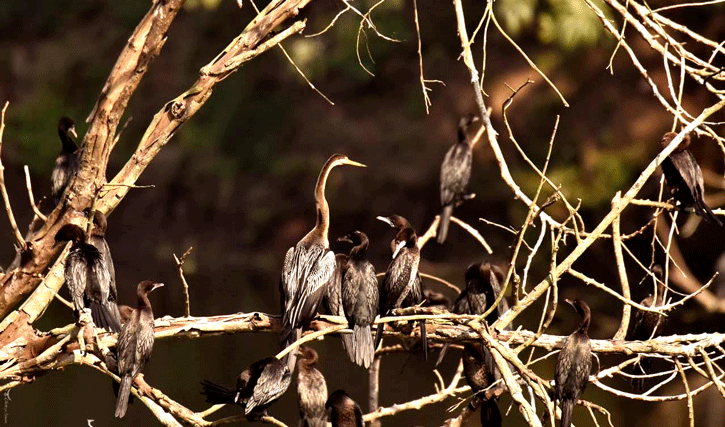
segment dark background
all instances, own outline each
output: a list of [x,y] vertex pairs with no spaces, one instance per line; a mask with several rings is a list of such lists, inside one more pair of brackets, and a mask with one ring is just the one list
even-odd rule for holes
[[[360,56],[373,77],[359,65],[355,49],[360,17],[347,12],[330,31],[316,38],[294,37],[283,44],[306,74],[336,105],[331,106],[310,89],[276,48],[258,57],[218,86],[208,104],[181,129],[137,182],[157,187],[133,190],[109,218],[108,240],[115,261],[120,302],[132,304],[136,283],[147,278],[167,283],[151,297],[156,316],[183,316],[183,296],[172,255],[195,247],[185,265],[194,316],[255,311],[278,313],[278,281],[284,253],[314,225],[313,187],[320,167],[336,151],[368,165],[368,169],[335,168],[328,183],[333,251],[348,251],[333,240],[357,228],[371,238],[369,257],[379,272],[387,268],[392,231],[374,216],[397,213],[409,218],[422,234],[439,211],[438,173],[444,153],[455,140],[458,118],[476,110],[466,68],[462,62],[451,2],[419,1],[425,77],[444,81],[445,86],[433,83],[431,114],[426,114],[421,93],[412,2],[390,0],[371,14],[380,31],[402,42],[383,41],[368,29],[361,39]],[[492,26],[487,49],[485,87],[501,145],[515,179],[527,194],[533,195],[539,180],[517,154],[502,123],[501,104],[527,77],[535,81],[518,95],[508,114],[518,142],[537,165],[542,166],[556,115],[562,115],[548,175],[574,203],[581,198],[581,212],[591,229],[608,211],[614,192],[627,189],[659,149],[658,140],[673,123],[621,48],[613,60],[614,76],[606,68],[615,45],[583,1],[498,0],[495,11],[502,24],[571,103],[569,109]],[[10,100],[3,149],[7,186],[22,230],[31,217],[21,168],[29,165],[36,199],[50,194],[49,174],[60,147],[55,128],[60,115],[72,116],[82,137],[87,117],[119,52],[150,2],[5,1],[0,4],[0,100]],[[169,100],[188,89],[198,73],[254,16],[249,2],[240,10],[233,1],[188,0],[170,29],[168,41],[131,100],[125,116],[134,117],[112,155],[107,176],[110,180],[132,153],[153,115]],[[422,254],[421,270],[461,285],[466,265],[484,259],[506,262],[513,235],[478,221],[478,217],[519,228],[527,211],[502,181],[487,143],[476,145],[470,189],[478,195],[453,213],[478,229],[495,250],[488,257],[477,242],[453,224],[446,245],[428,244]],[[113,418],[114,399],[109,379],[89,368],[74,366],[12,390],[1,424],[31,426],[41,425],[96,426],[155,424],[155,419],[138,400],[121,422]],[[195,411],[206,408],[198,381],[204,378],[228,383],[251,362],[278,352],[276,334],[242,334],[195,340],[158,340],[145,373],[148,382]],[[381,406],[401,403],[434,392],[433,360],[424,363],[421,354],[385,356],[381,374]],[[615,425],[656,425],[687,425],[687,403],[635,404],[590,387],[584,397],[610,409]],[[314,343],[330,392],[343,387],[366,409],[367,372],[348,361],[336,336]],[[618,326],[622,306],[606,295],[564,276],[560,283],[560,297],[584,296],[593,308],[592,338],[610,338]],[[722,248],[723,231],[703,222],[691,237],[679,241],[691,269],[705,282]],[[718,42],[725,34],[722,6],[674,11],[667,15]],[[596,243],[574,266],[619,291],[610,241]],[[706,315],[692,300],[672,315],[668,333],[722,331],[722,316]],[[387,425],[440,425],[455,398],[383,421]],[[691,145],[710,182],[722,187],[722,155],[713,141],[701,138]],[[321,31],[345,5],[333,0],[317,0],[306,9],[307,35]],[[721,398],[714,388],[696,398],[697,425],[722,425]],[[655,81],[666,88],[662,59],[632,32],[628,40]],[[71,311],[55,301],[35,326],[44,331],[73,321]],[[297,420],[295,385],[269,413],[292,426]],[[714,100],[688,80],[683,105],[695,115]],[[623,217],[623,233],[634,232],[650,218],[651,209],[630,206]],[[562,306],[548,333],[570,334],[577,321],[574,311]],[[0,264],[8,265],[14,254],[10,229],[4,222],[0,229]],[[531,267],[529,288],[546,276],[548,264],[546,243]],[[627,244],[646,265],[650,262],[650,231]],[[637,286],[644,273],[628,261],[635,300],[649,294],[651,281]],[[484,1],[464,1],[470,34],[483,13]],[[541,304],[536,304],[518,319],[526,329],[536,328]],[[641,197],[657,198],[659,175],[644,188]],[[553,358],[534,367],[545,378],[552,378]],[[448,381],[458,360],[450,355],[440,371]],[[511,408],[504,425],[523,425],[517,409]],[[584,408],[575,409],[580,425],[593,425]],[[547,211],[559,220],[566,216],[560,202]],[[480,67],[482,47],[479,33],[473,50]],[[558,253],[561,260],[576,242],[570,238]],[[711,186],[712,206],[725,199]],[[425,280],[424,287],[448,293],[440,285]],[[526,235],[532,244],[539,234],[539,224]],[[354,3],[365,11],[375,3],[369,0]],[[661,393],[681,393],[677,382]],[[604,368],[622,359],[602,358]],[[240,408],[225,408],[220,414],[237,414]],[[507,411],[509,399],[502,398],[501,409]],[[40,210],[52,209],[46,198]]]

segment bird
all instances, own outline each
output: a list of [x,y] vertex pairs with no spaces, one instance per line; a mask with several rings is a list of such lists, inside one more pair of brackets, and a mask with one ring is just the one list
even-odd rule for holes
[[[345,312],[343,307],[341,286],[342,278],[342,270],[344,266],[348,261],[348,256],[345,254],[335,254],[335,271],[326,285],[325,295],[323,297],[323,305],[330,314],[336,316],[345,317]],[[342,345],[346,352],[352,348],[352,335],[342,333],[341,337]]]
[[481,392],[487,389],[500,378],[500,373],[496,367],[491,354],[489,350],[479,342],[475,343],[465,343],[462,358],[465,378],[474,393],[474,396],[470,403],[473,410],[480,408],[481,425],[486,426],[501,426],[502,422],[502,416],[498,407],[497,399],[485,399],[485,395]]
[[62,150],[55,160],[55,164],[51,174],[51,194],[56,205],[58,203],[72,176],[75,172],[78,166],[77,151],[77,146],[70,135],[77,138],[74,121],[67,117],[63,117],[59,120],[58,127],[58,132],[62,145]]
[[442,211],[437,232],[437,241],[440,245],[446,241],[450,219],[454,208],[461,204],[465,200],[473,198],[475,194],[467,194],[466,190],[470,179],[472,163],[472,142],[468,135],[469,126],[479,120],[477,116],[469,115],[460,119],[458,130],[458,140],[447,152],[441,165],[440,178],[440,188]]
[[[465,274],[466,288],[462,290],[454,303],[453,314],[481,315],[487,311],[496,300],[501,292],[500,282],[504,281],[504,274],[502,269],[497,265],[487,262],[479,262],[470,265],[467,269]],[[486,322],[491,325],[509,308],[507,299],[503,297],[496,309],[491,312],[486,318]],[[446,342],[441,349],[436,366],[441,363],[449,346]],[[509,324],[503,329],[507,330],[511,328]]]
[[582,299],[566,299],[565,301],[573,306],[582,319],[576,331],[569,336],[558,356],[555,371],[555,396],[561,406],[561,427],[570,427],[573,409],[577,401],[582,394],[587,384],[592,365],[591,354],[591,345],[588,333],[590,321],[590,308]]
[[[709,222],[722,226],[722,222],[707,205],[704,200],[704,183],[701,169],[691,152],[687,149],[690,143],[690,137],[687,133],[680,144],[661,164],[662,171],[668,186],[675,199],[684,207],[694,207],[696,214]],[[672,132],[666,132],[661,139],[662,148],[667,147],[678,134]]]
[[337,390],[329,396],[325,405],[330,414],[329,419],[333,427],[363,427],[362,411],[357,403],[343,390]]
[[141,372],[151,355],[154,343],[154,317],[151,304],[147,294],[165,285],[161,283],[156,283],[147,279],[139,283],[136,294],[137,298],[137,306],[130,318],[123,326],[118,336],[117,346],[118,370],[121,381],[116,406],[115,416],[121,418],[125,415],[132,384],[135,377]]
[[[391,247],[393,260],[388,267],[380,289],[379,304],[379,315],[386,315],[396,308],[415,306],[423,301],[420,276],[418,269],[420,258],[420,249],[418,245],[416,232],[408,220],[398,215],[387,217],[380,216],[376,218],[399,230],[391,243]],[[427,359],[427,346],[425,320],[419,321],[425,359]],[[376,349],[381,342],[384,324],[380,323],[377,330],[374,346]]]
[[243,407],[245,415],[249,421],[258,420],[267,414],[267,408],[282,396],[291,383],[291,372],[286,363],[274,357],[268,357],[251,364],[238,376],[235,389],[231,389],[207,380],[201,382],[203,388],[202,392],[206,397],[206,402],[214,404],[221,404],[234,403]]
[[[109,273],[110,279],[108,299],[110,303],[109,305],[112,311],[113,317],[117,320],[120,326],[121,321],[121,317],[117,303],[118,299],[115,273],[115,269],[109,246],[105,238],[107,227],[107,217],[101,211],[95,211],[93,215],[93,224],[89,238],[89,243],[95,247],[101,253],[103,262]],[[89,210],[86,210],[86,214],[89,215]]]
[[350,358],[354,363],[367,369],[371,366],[375,351],[371,328],[379,309],[379,291],[375,268],[366,258],[366,254],[369,244],[369,240],[366,234],[360,231],[353,231],[337,240],[344,241],[354,245],[349,254],[347,263],[343,266],[341,287],[343,308],[350,327],[353,331],[352,346],[347,347],[347,351]]
[[298,404],[299,405],[300,417],[299,427],[325,427],[327,419],[325,405],[328,393],[325,379],[321,372],[317,370],[315,366],[318,360],[318,355],[316,351],[310,347],[304,345],[299,347],[297,366],[298,373],[297,378]]
[[[343,165],[367,167],[361,163],[356,162],[341,154],[334,154],[327,161],[319,174],[315,189],[316,213],[316,226],[294,246],[287,251],[279,285],[281,297],[281,306],[283,315],[281,341],[284,347],[297,340],[301,333],[301,328],[308,325],[317,312],[319,305],[326,290],[325,286],[329,281],[335,270],[335,255],[329,248],[328,234],[329,224],[329,207],[324,194],[327,179],[331,170],[336,166]],[[295,358],[293,351],[286,356],[288,366],[293,370]]]
[[[633,327],[628,336],[627,340],[645,341],[661,334],[666,322],[665,317],[660,314],[647,311],[638,310],[635,315],[634,320]],[[662,279],[662,270],[659,265],[655,265],[652,269],[656,278],[655,295],[650,294],[639,303],[643,306],[652,308],[663,306],[665,302],[664,295],[666,287]],[[645,375],[650,372],[652,363],[650,358],[644,357],[634,367],[634,373],[641,375]],[[646,383],[647,379],[642,377],[632,378],[631,383],[634,390],[638,392],[642,391]]]
[[93,245],[86,242],[85,231],[75,224],[66,224],[55,234],[55,242],[72,241],[70,251],[66,259],[64,273],[66,283],[70,292],[75,311],[78,317],[85,308],[90,308],[93,322],[97,327],[116,332],[121,331],[120,317],[115,301],[109,299],[111,284],[110,274],[101,252]]

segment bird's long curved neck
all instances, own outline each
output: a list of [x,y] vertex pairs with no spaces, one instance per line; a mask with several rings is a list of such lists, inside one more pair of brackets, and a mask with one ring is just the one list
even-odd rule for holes
[[586,309],[585,309],[583,314],[582,319],[579,325],[577,332],[582,332],[586,334],[588,331],[588,327],[589,329],[591,315],[590,314],[590,310]]
[[329,246],[328,240],[329,220],[329,206],[325,198],[325,194],[326,182],[330,172],[336,165],[334,162],[327,162],[319,174],[315,189],[316,213],[316,224],[310,235],[322,241],[327,246]]
[[360,240],[358,244],[351,249],[350,256],[352,258],[362,258],[366,254],[369,244],[368,238],[364,236],[360,236]]
[[58,133],[63,145],[63,151],[69,153],[76,151],[77,147],[75,143],[67,133],[67,132],[64,131],[60,129],[59,128]]
[[459,126],[458,131],[458,143],[467,146],[471,145],[471,141],[469,137],[468,136],[468,126]]
[[664,282],[660,280],[658,280],[656,284],[656,297],[654,301],[654,306],[659,306],[664,305],[664,295],[666,287],[665,286]]
[[146,308],[151,309],[151,306],[147,293],[142,292],[138,292],[137,295],[138,310]]

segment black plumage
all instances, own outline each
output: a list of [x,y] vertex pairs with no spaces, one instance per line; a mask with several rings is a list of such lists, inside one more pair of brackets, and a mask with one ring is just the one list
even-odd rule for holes
[[[338,165],[349,165],[363,167],[365,165],[349,160],[345,155],[335,154],[329,158],[319,174],[315,190],[316,212],[316,226],[293,247],[287,251],[279,285],[280,289],[283,318],[281,340],[285,347],[298,338],[302,328],[308,325],[315,315],[326,291],[326,287],[335,270],[335,256],[329,248],[328,234],[329,224],[329,207],[324,194],[327,179],[331,170]],[[294,366],[295,355],[290,352],[287,357],[287,364],[291,370]]]
[[500,374],[496,366],[490,351],[480,343],[466,343],[462,355],[465,377],[474,394],[470,404],[473,409],[480,409],[481,422],[483,426],[500,426],[502,423],[502,417],[496,399],[486,399],[482,392],[492,385],[496,381],[500,378]]
[[[406,219],[396,214],[389,217],[376,217],[399,230],[391,244],[393,260],[388,267],[380,289],[379,304],[379,313],[384,316],[390,313],[392,309],[415,306],[423,301],[420,276],[418,269],[420,258],[420,250],[418,246],[416,231]],[[419,323],[424,353],[427,360],[427,347],[425,323],[422,319]],[[378,327],[374,345],[376,349],[382,338],[384,324],[380,323]]]
[[378,314],[379,306],[379,287],[374,266],[365,258],[369,243],[368,237],[360,231],[354,231],[338,239],[338,241],[346,241],[356,246],[351,249],[347,263],[343,266],[341,287],[342,293],[342,301],[345,315],[348,320],[349,327],[353,330],[351,345],[346,348],[351,360],[358,365],[369,368],[373,361],[375,349],[371,330],[372,324]]
[[[504,274],[502,269],[497,265],[487,262],[478,262],[470,265],[465,274],[466,288],[462,290],[455,302],[454,302],[453,313],[460,314],[479,315],[485,313],[496,300],[501,291],[501,287],[500,283],[504,280]],[[486,321],[490,326],[509,308],[507,299],[503,297],[496,310],[494,310],[486,317]],[[448,348],[448,344],[444,344],[439,355],[436,365],[437,367],[442,361]],[[510,325],[507,325],[506,330],[510,329]]]
[[121,331],[120,318],[115,301],[109,299],[111,284],[110,274],[101,252],[93,245],[86,242],[85,233],[80,227],[74,224],[66,224],[55,235],[55,242],[72,241],[70,251],[65,262],[64,275],[74,306],[77,315],[86,308],[90,308],[93,321],[97,327],[116,332]]
[[[635,314],[633,326],[627,338],[629,340],[646,341],[661,334],[666,322],[664,316],[656,313],[638,310]],[[662,280],[661,267],[655,266],[654,270],[656,278],[655,295],[650,294],[639,303],[646,307],[660,307],[664,305],[665,284]],[[649,374],[651,370],[651,359],[647,357],[643,357],[634,367],[634,373],[641,375]],[[647,380],[647,378],[632,378],[631,384],[634,390],[638,392],[642,391]]]
[[202,392],[206,397],[206,402],[214,404],[224,404],[233,403],[242,406],[248,420],[255,421],[267,415],[267,408],[282,396],[291,383],[291,372],[286,363],[274,357],[268,357],[253,363],[242,372],[237,379],[236,386],[233,390],[207,380],[201,382],[203,388]]
[[[330,314],[336,316],[345,317],[345,313],[342,301],[342,279],[343,269],[349,260],[347,254],[335,254],[335,270],[329,281],[325,286],[326,290],[323,299],[323,305]],[[346,334],[342,334],[341,339],[343,347],[347,351],[352,351],[352,335]]]
[[315,366],[318,360],[318,353],[313,349],[306,346],[300,346],[297,363],[298,373],[297,380],[298,402],[300,414],[300,418],[299,427],[325,427],[327,419],[325,405],[327,397],[327,388],[325,378]]
[[118,370],[121,381],[116,406],[115,416],[121,418],[125,415],[132,384],[134,379],[142,370],[152,354],[154,342],[154,315],[147,295],[164,284],[147,280],[138,284],[137,291],[137,307],[119,333],[117,344]]
[[77,152],[77,146],[71,137],[71,135],[77,138],[74,121],[67,117],[63,117],[59,120],[58,127],[58,132],[62,145],[62,149],[56,160],[51,176],[52,192],[52,196],[56,204],[59,202],[62,195],[78,165]]
[[330,413],[329,419],[333,427],[363,427],[362,412],[358,404],[343,390],[337,390],[329,396],[325,406]]
[[573,408],[583,392],[587,384],[592,365],[590,340],[588,336],[588,329],[590,322],[590,310],[587,304],[579,299],[570,300],[566,298],[566,302],[572,305],[582,319],[576,331],[568,337],[558,357],[555,369],[555,396],[561,407],[561,427],[570,427],[572,419]]
[[105,215],[99,211],[95,211],[93,218],[93,225],[89,239],[89,243],[98,249],[102,256],[102,260],[109,274],[110,279],[108,297],[110,311],[116,322],[121,325],[121,317],[117,303],[118,302],[115,269],[109,246],[105,238],[107,227],[107,219]]
[[458,140],[447,152],[441,165],[440,182],[441,204],[443,208],[437,232],[437,242],[441,244],[446,241],[450,219],[454,208],[459,205],[465,200],[473,197],[475,195],[465,193],[470,179],[472,163],[472,142],[468,135],[468,130],[471,124],[478,121],[478,117],[470,115],[460,119],[458,131]]
[[[701,169],[693,155],[687,148],[690,143],[690,136],[686,134],[680,145],[660,164],[668,186],[674,197],[684,207],[693,207],[697,215],[722,227],[722,222],[712,211],[704,201],[704,183]],[[667,147],[678,134],[672,132],[668,132],[663,135],[661,142],[662,148]]]

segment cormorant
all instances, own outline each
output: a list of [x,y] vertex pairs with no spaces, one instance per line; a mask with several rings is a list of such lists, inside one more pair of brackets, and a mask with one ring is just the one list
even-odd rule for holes
[[[417,243],[417,235],[415,230],[406,219],[397,215],[393,215],[389,217],[376,217],[399,230],[391,245],[393,260],[388,267],[380,291],[380,315],[387,315],[392,310],[397,308],[414,306],[422,302],[421,282],[418,268],[420,260],[420,250]],[[419,321],[425,359],[427,359],[427,345],[425,325],[425,320]],[[380,323],[377,330],[374,347],[377,348],[381,341],[384,324]]]
[[566,299],[565,301],[573,306],[582,319],[576,331],[568,337],[558,357],[555,370],[555,398],[560,402],[562,414],[561,419],[561,427],[570,427],[573,409],[577,401],[582,394],[587,384],[592,365],[590,340],[588,336],[588,329],[590,322],[590,309],[584,301],[579,299]]
[[[720,226],[724,225],[721,221],[704,202],[704,183],[701,169],[693,155],[687,148],[690,143],[690,136],[686,134],[680,145],[660,164],[668,186],[674,197],[684,207],[693,206],[697,215],[708,221],[713,222]],[[666,147],[678,135],[673,132],[666,132],[661,139],[662,148]]]
[[446,241],[450,219],[454,208],[466,200],[474,197],[474,194],[466,194],[466,189],[471,175],[472,155],[472,142],[468,135],[468,130],[471,124],[478,121],[478,116],[469,115],[460,119],[458,130],[458,141],[447,152],[441,165],[440,182],[441,204],[443,208],[437,233],[437,241],[440,245]]
[[78,165],[78,160],[76,156],[77,146],[70,135],[72,135],[77,138],[74,121],[67,117],[63,117],[59,120],[58,127],[58,132],[62,145],[62,150],[56,159],[54,167],[51,174],[52,196],[56,204],[59,202],[62,195]]
[[[319,305],[326,290],[325,286],[329,281],[335,270],[335,256],[329,248],[328,234],[329,224],[329,207],[324,194],[327,179],[332,168],[341,165],[365,167],[362,163],[355,162],[340,154],[335,154],[329,158],[319,174],[315,190],[316,212],[316,226],[293,247],[287,251],[280,281],[281,306],[283,315],[281,341],[285,347],[298,339],[302,327],[307,326],[317,312]],[[293,370],[295,358],[292,351],[286,356],[288,366]]]
[[343,390],[337,390],[329,396],[325,406],[330,412],[330,421],[333,427],[363,427],[362,412],[358,404]]
[[235,390],[206,380],[201,381],[203,388],[202,394],[206,395],[206,402],[214,404],[223,404],[234,403],[243,407],[248,420],[253,421],[267,415],[267,408],[284,394],[291,382],[291,373],[289,367],[282,361],[274,357],[268,357],[253,363],[242,372],[237,379]]
[[[326,290],[323,299],[323,304],[330,314],[336,316],[345,317],[345,312],[343,307],[341,286],[342,278],[342,269],[348,261],[348,256],[344,254],[335,254],[335,270],[329,281],[325,286]],[[351,351],[352,345],[352,335],[346,334],[342,334],[341,339],[343,347],[346,351]]]
[[134,379],[141,371],[151,355],[154,343],[154,317],[148,294],[157,288],[165,286],[161,283],[155,283],[149,280],[140,282],[137,288],[137,306],[128,322],[124,324],[119,334],[117,343],[118,369],[121,380],[116,407],[115,416],[121,418],[125,415],[132,384]]
[[[500,282],[504,280],[504,274],[501,268],[494,264],[487,262],[470,264],[465,274],[466,287],[459,295],[454,304],[453,311],[454,314],[460,314],[479,315],[485,313],[501,292]],[[495,310],[486,317],[486,322],[491,325],[505,312],[508,310],[508,302],[504,296]],[[436,366],[438,366],[442,361],[449,346],[446,342],[441,350]],[[506,330],[510,329],[510,325],[507,325]]]
[[[629,340],[646,341],[661,334],[666,322],[665,317],[659,314],[651,312],[638,310],[635,315],[633,327],[627,339]],[[651,294],[642,300],[640,304],[646,307],[660,307],[664,305],[665,284],[662,280],[661,267],[655,266],[653,269],[657,278],[656,283],[656,296]],[[649,373],[651,369],[651,359],[644,356],[634,368],[635,373],[645,375]],[[642,391],[648,378],[632,378],[631,382],[634,390],[638,392]]]
[[300,413],[300,420],[299,427],[325,427],[327,419],[325,405],[327,397],[327,388],[324,376],[315,367],[318,360],[318,353],[313,349],[304,345],[299,347],[299,357],[297,363],[298,373],[297,380],[298,402]]
[[470,404],[474,410],[480,407],[481,424],[484,426],[500,426],[502,423],[502,416],[498,407],[497,399],[485,399],[484,394],[478,394],[492,385],[500,376],[490,351],[480,343],[466,343],[462,355],[464,370],[464,374],[468,383],[475,395]]
[[109,246],[105,238],[107,227],[107,219],[105,215],[99,211],[95,211],[93,219],[93,225],[88,242],[92,245],[101,253],[103,262],[109,273],[110,281],[109,293],[108,298],[113,315],[120,325],[121,317],[117,304],[117,290],[115,274],[115,269]]
[[346,348],[350,359],[359,366],[363,366],[367,369],[371,366],[375,351],[371,328],[379,309],[379,287],[374,266],[365,258],[369,243],[368,237],[360,231],[354,231],[343,237],[339,237],[338,241],[345,241],[354,245],[350,252],[348,262],[344,265],[342,273],[342,301],[345,315],[353,332],[352,345]]
[[87,307],[91,309],[91,315],[94,323],[97,327],[116,332],[121,331],[120,320],[116,303],[109,298],[111,283],[110,275],[102,254],[94,245],[86,243],[84,231],[78,226],[73,224],[66,224],[55,235],[55,242],[73,241],[65,263],[65,279],[72,298],[76,314],[80,315],[81,311]]

